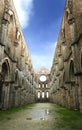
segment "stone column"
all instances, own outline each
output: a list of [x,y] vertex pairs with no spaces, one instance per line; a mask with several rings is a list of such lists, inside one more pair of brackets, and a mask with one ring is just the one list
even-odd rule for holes
[[16,88],[15,91],[15,107],[19,106],[18,105],[18,88]]
[[9,104],[10,108],[15,107],[15,92],[14,85],[11,84],[10,89],[9,100]]
[[73,44],[74,40],[75,42],[76,36],[75,23],[75,22],[74,18],[73,18],[69,20],[69,24],[70,28],[71,40]]
[[82,76],[78,76],[78,80],[79,84],[78,92],[79,104],[80,113],[82,113]]
[[6,37],[7,26],[8,22],[5,20],[3,20],[2,23],[1,38],[0,39],[0,73],[1,71],[2,65],[2,61],[4,54],[4,47],[6,43],[7,40]]
[[4,84],[3,82],[3,86],[2,97],[2,108],[4,109],[8,109],[9,107],[9,97],[10,87],[10,83],[5,82]]
[[2,46],[6,46],[5,45],[7,41],[6,34],[7,36],[7,31],[8,21],[4,20],[3,19],[2,24],[1,37],[0,45],[1,43]]
[[70,87],[70,109],[73,109],[74,111],[75,107],[75,100],[74,97],[75,99],[74,92],[74,87],[76,87],[71,84]]

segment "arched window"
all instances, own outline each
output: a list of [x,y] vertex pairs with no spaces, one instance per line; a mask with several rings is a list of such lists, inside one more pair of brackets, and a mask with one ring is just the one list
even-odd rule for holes
[[44,83],[42,83],[42,88],[44,88]]
[[46,89],[48,86],[46,82],[46,84]]
[[39,82],[39,87],[40,89],[41,85]]
[[49,92],[46,92],[46,97],[49,98]]
[[38,92],[38,99],[40,99],[40,92]]
[[42,93],[42,97],[44,100],[44,96],[45,96],[43,91]]

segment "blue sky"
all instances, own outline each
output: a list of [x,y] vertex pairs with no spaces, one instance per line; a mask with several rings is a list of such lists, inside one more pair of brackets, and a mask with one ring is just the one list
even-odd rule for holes
[[65,3],[66,0],[13,0],[18,14],[19,20],[21,24],[25,39],[30,52],[33,65],[34,69],[37,70],[43,67],[50,69],[52,64],[54,54],[58,36],[60,29],[60,27],[64,11]]

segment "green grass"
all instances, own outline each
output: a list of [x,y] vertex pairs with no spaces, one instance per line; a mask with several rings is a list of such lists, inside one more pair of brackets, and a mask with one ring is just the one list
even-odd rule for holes
[[58,126],[59,127],[64,127],[62,128],[67,127],[71,126],[70,127],[69,130],[72,130],[70,129],[75,130],[82,130],[82,114],[81,116],[80,112],[71,110],[71,111],[67,109],[60,107],[56,107],[56,110],[55,110],[59,115],[61,121],[59,121]]
[[27,105],[21,106],[14,108],[6,110],[0,110],[0,121],[4,121],[9,120],[11,119],[10,115],[20,111],[23,110],[28,109],[32,109],[35,104],[29,104]]
[[[47,123],[47,127],[49,127],[49,129],[52,125],[53,130],[55,130],[56,127],[57,129],[58,130],[82,130],[82,114],[81,116],[80,112],[71,110],[71,111],[62,107],[52,104],[52,108],[50,112],[51,112],[50,114],[54,117],[53,120],[46,121],[42,122],[44,124],[40,124],[42,128],[43,127],[45,127],[46,129],[46,125]],[[23,111],[23,110],[27,110],[28,108],[28,110],[34,108],[36,104],[30,104],[28,105],[22,106],[15,108],[13,108],[9,110],[4,110],[0,111],[0,120],[1,124],[3,121],[3,123],[12,119],[13,118],[12,114]],[[41,123],[41,121],[39,122]],[[48,130],[48,128],[47,129]]]

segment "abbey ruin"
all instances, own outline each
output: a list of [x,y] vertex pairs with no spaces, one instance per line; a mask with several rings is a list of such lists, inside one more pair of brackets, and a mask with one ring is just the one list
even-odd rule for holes
[[67,0],[63,18],[62,21],[60,32],[57,44],[55,53],[51,70],[50,75],[51,73],[51,81],[50,85],[51,91],[51,101],[58,104],[73,110],[80,110],[81,113],[82,111],[82,1],[80,0]]
[[36,88],[35,77],[34,72],[31,60],[29,51],[26,44],[20,25],[15,8],[14,9],[13,1],[11,0],[1,0],[0,9],[0,108],[2,109],[6,109],[17,106],[22,105],[29,103],[35,102],[35,91],[36,93],[35,86]]
[[37,73],[33,68],[33,67],[29,50],[25,41],[16,11],[13,2],[13,0],[1,0],[0,9],[0,109],[7,109],[30,103],[39,102],[50,102],[58,104],[67,108],[75,110],[79,110],[82,114],[82,1],[80,0],[67,0],[61,25],[60,31],[54,56],[52,66],[50,71],[45,68],[41,68]]

